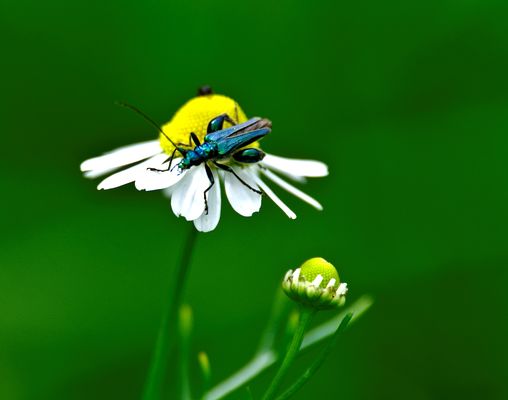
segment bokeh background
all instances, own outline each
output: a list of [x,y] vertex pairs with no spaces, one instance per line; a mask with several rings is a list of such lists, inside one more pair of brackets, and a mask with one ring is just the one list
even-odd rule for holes
[[[324,160],[331,167],[329,178],[310,181],[304,189],[321,200],[326,210],[320,213],[278,190],[299,217],[291,222],[270,201],[265,201],[260,214],[248,219],[236,215],[226,203],[218,230],[199,236],[186,296],[196,315],[193,351],[208,351],[216,383],[234,371],[251,357],[283,272],[316,254],[335,262],[350,287],[350,301],[367,292],[376,298],[375,306],[344,335],[321,371],[295,398],[380,399],[508,399],[507,243],[508,231],[508,39],[506,2],[490,0],[362,1],[217,1],[157,2],[109,1],[1,1],[0,12],[2,49],[0,123],[2,134],[0,276],[0,398],[9,400],[56,399],[139,399],[170,277],[189,225],[173,216],[161,193],[139,193],[131,186],[108,192],[96,192],[96,182],[83,179],[78,167],[82,160],[119,146],[157,137],[153,129],[138,117],[112,104],[121,99],[136,104],[162,123],[204,83],[236,99],[248,114],[272,118],[274,131],[262,144],[272,154]],[[254,396],[261,395],[270,373],[253,383]],[[241,391],[230,398],[245,398]]]

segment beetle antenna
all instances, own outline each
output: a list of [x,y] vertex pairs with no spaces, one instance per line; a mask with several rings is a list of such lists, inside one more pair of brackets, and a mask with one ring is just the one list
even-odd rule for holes
[[124,102],[116,101],[115,104],[129,109],[133,111],[141,116],[148,122],[152,125],[157,128],[157,129],[175,148],[183,155],[182,151],[180,149],[167,135],[156,122],[138,108],[130,104]]

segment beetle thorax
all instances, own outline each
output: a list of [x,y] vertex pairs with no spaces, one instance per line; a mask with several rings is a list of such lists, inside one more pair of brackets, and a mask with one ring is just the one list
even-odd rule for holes
[[[190,100],[178,110],[171,120],[168,124],[163,125],[162,129],[171,139],[175,143],[187,149],[191,149],[195,147],[190,141],[190,133],[193,131],[203,144],[208,125],[211,120],[219,115],[226,113],[238,123],[244,122],[248,119],[245,114],[238,104],[231,98],[221,95],[212,94],[212,95],[199,96]],[[160,144],[165,153],[170,155],[173,151],[174,147],[164,136],[160,135]],[[226,122],[224,128],[231,126]]]
[[205,161],[213,159],[217,156],[217,147],[215,143],[206,143],[206,142],[199,146],[198,146],[192,150],[189,150],[179,165],[181,169],[187,169],[193,166],[199,165]]

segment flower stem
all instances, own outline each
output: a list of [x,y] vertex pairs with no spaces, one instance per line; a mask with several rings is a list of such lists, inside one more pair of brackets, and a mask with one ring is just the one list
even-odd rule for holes
[[181,304],[186,277],[190,263],[193,249],[197,235],[197,230],[191,225],[184,246],[180,261],[177,265],[174,278],[170,280],[170,288],[168,302],[160,326],[145,385],[143,396],[143,400],[157,400],[161,399],[164,380],[166,376],[167,363],[170,351],[176,335],[176,328],[177,314]]
[[316,309],[306,307],[302,307],[299,322],[287,351],[281,365],[263,398],[263,400],[269,400],[273,399],[282,381],[291,365],[299,352],[303,339],[305,331],[316,311]]
[[319,356],[310,367],[306,369],[302,375],[295,383],[279,396],[278,396],[276,400],[285,400],[292,396],[296,392],[314,375],[324,362],[335,344],[337,338],[346,328],[353,315],[354,314],[348,313],[341,322],[334,334],[328,343]]

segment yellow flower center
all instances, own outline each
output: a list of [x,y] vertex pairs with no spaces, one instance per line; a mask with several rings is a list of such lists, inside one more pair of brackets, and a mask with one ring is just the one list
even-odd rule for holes
[[[207,132],[207,128],[210,121],[216,117],[225,113],[237,123],[245,122],[247,118],[245,114],[236,101],[226,96],[215,94],[199,96],[190,100],[180,108],[169,122],[161,127],[164,132],[176,145],[186,148],[194,148],[195,146],[190,137],[190,133],[194,132],[202,143]],[[174,151],[174,147],[161,133],[159,136],[160,144],[165,153],[170,154]],[[258,142],[249,145],[249,147],[258,147]],[[224,128],[232,125],[225,121]]]
[[307,281],[312,282],[319,274],[323,276],[323,281],[321,282],[320,287],[324,288],[333,277],[336,281],[334,287],[336,290],[340,282],[339,276],[337,271],[333,265],[324,259],[319,257],[315,257],[308,260],[304,262],[301,266],[301,276],[305,278]]

